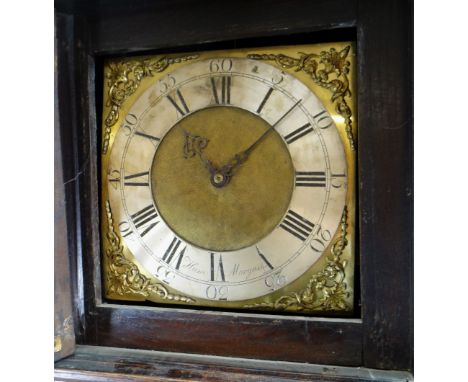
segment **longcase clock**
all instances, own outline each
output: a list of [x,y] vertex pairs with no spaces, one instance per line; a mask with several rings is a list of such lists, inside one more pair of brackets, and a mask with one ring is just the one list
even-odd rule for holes
[[127,379],[186,380],[368,380],[411,380],[412,360],[412,7],[411,1],[327,0],[274,2],[257,0],[247,2],[191,1],[94,2],[57,0],[56,5],[56,144],[57,174],[57,232],[63,232],[56,251],[58,279],[56,321],[55,345],[56,363],[56,380]]

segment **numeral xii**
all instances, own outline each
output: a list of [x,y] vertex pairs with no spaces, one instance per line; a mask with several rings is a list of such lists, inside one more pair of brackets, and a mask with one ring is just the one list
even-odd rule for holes
[[219,97],[215,79],[216,78],[212,77],[210,78],[213,95],[215,100],[216,104],[230,104],[231,86],[231,76],[220,76],[222,77],[217,77],[221,79],[221,92],[220,97]]

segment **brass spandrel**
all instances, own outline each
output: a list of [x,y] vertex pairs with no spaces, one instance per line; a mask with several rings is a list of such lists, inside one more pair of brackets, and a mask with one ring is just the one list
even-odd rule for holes
[[352,125],[352,111],[346,99],[351,99],[350,83],[348,77],[350,70],[351,61],[347,59],[351,46],[349,45],[338,51],[333,47],[326,50],[322,50],[319,54],[315,53],[299,53],[299,58],[292,57],[284,54],[249,54],[248,58],[260,60],[274,61],[283,68],[298,71],[305,71],[316,84],[332,93],[330,100],[335,106],[336,113],[343,117],[346,125],[346,131],[350,146],[354,152],[356,148]]
[[104,130],[102,153],[107,154],[111,132],[111,128],[119,121],[120,115],[120,111],[123,105],[135,92],[139,87],[142,80],[148,77],[154,77],[156,73],[162,73],[170,66],[176,64],[196,59],[199,55],[193,54],[193,55],[169,57],[165,56],[153,58],[125,60],[118,60],[114,62],[109,62],[105,71],[105,75],[107,88],[106,105],[109,109],[104,120]]

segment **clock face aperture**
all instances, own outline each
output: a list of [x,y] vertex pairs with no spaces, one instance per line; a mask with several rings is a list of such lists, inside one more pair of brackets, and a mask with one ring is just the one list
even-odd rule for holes
[[334,122],[317,97],[300,81],[266,63],[242,58],[216,58],[185,65],[168,74],[148,88],[131,107],[115,137],[110,155],[108,171],[110,204],[124,242],[145,269],[170,287],[197,298],[224,301],[238,301],[265,295],[294,281],[315,263],[329,244],[339,225],[345,204],[347,183],[347,168],[344,149]]

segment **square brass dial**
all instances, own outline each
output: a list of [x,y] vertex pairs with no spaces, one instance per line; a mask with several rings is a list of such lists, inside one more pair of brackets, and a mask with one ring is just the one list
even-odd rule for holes
[[354,42],[338,42],[323,44],[273,47],[110,59],[105,62],[103,94],[101,206],[102,260],[105,297],[113,300],[150,301],[162,304],[176,304],[253,311],[350,313],[354,308],[356,185],[356,148],[357,140]]

